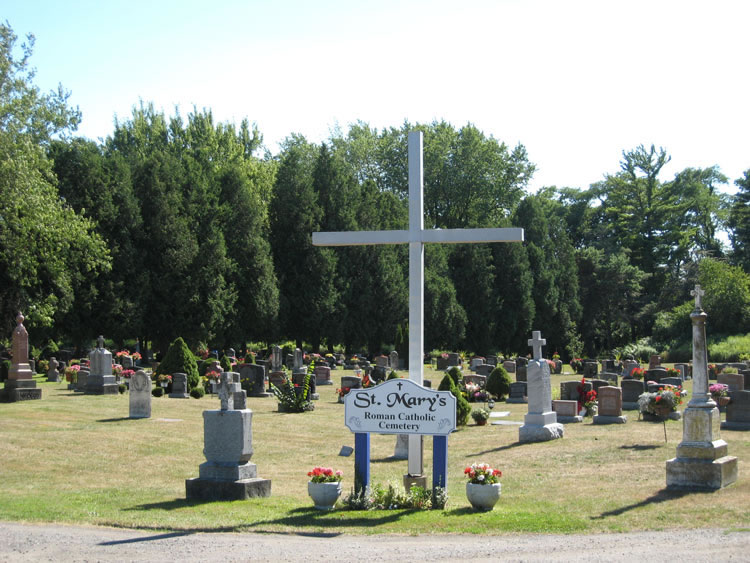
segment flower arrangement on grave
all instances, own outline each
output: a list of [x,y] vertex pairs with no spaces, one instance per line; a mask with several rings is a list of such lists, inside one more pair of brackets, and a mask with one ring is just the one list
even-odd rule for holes
[[206,379],[210,382],[216,382],[218,383],[220,377],[220,373],[214,370],[208,370],[205,374]]
[[472,484],[479,484],[483,485],[494,484],[502,477],[502,473],[500,470],[492,468],[488,463],[475,463],[470,466],[465,468],[464,473]]
[[157,383],[158,383],[163,387],[165,387],[172,383],[172,375],[170,374],[159,374],[157,377]]
[[560,361],[560,356],[557,351],[553,354],[552,359],[555,361]]
[[583,372],[583,360],[580,358],[575,358],[570,361],[570,365],[574,372],[578,374]]
[[122,377],[126,379],[129,379],[133,377],[135,373],[135,371],[131,369],[125,369],[127,370],[122,370],[121,374],[121,378]]
[[369,388],[375,385],[375,384],[368,374],[365,374],[362,379],[362,388]]
[[489,418],[490,414],[489,410],[482,408],[472,410],[471,415],[472,419],[479,425],[484,425]]
[[584,394],[580,402],[582,405],[586,410],[585,416],[593,416],[598,406],[597,396],[597,392],[592,389]]
[[210,352],[208,348],[202,348],[197,351],[197,355],[201,357],[204,360],[208,358],[210,354]]
[[640,380],[644,378],[645,376],[646,371],[642,368],[638,367],[631,369],[630,375],[632,378]]
[[336,390],[337,393],[339,398],[342,399],[350,392],[351,388],[349,387],[343,387]]
[[681,378],[682,375],[680,370],[679,370],[675,368],[666,368],[666,373],[667,377],[676,377]]
[[487,397],[486,392],[482,390],[479,384],[469,382],[465,384],[466,396],[467,400],[471,402],[482,402],[486,401]]
[[682,388],[669,385],[665,385],[664,387],[660,387],[657,392],[647,392],[640,395],[638,401],[639,409],[641,413],[646,413],[663,417],[677,410],[678,406],[682,403]]
[[554,372],[554,371],[556,368],[557,367],[555,361],[551,360],[546,360],[550,370],[550,372]]
[[117,351],[115,355],[117,358],[121,358],[125,356],[130,356],[130,352],[126,349],[124,349],[124,350]]
[[728,396],[728,385],[720,383],[716,383],[709,386],[709,392],[714,400],[717,401],[719,398]]
[[306,474],[310,477],[310,482],[316,483],[339,482],[342,480],[343,475],[343,471],[339,470],[334,470],[331,468],[315,467]]
[[81,365],[75,364],[66,367],[64,372],[67,383],[76,383],[79,370]]
[[707,367],[709,375],[711,378],[715,378],[717,373],[717,368],[716,364],[708,364]]

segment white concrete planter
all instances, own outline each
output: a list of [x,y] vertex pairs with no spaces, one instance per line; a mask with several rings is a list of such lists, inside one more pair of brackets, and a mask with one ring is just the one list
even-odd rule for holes
[[480,511],[491,511],[499,499],[501,492],[501,483],[489,484],[476,484],[469,482],[466,485],[466,490],[467,498],[474,509]]
[[314,503],[315,508],[321,510],[331,510],[334,506],[341,493],[341,482],[331,482],[317,483],[309,481],[308,484],[308,493]]

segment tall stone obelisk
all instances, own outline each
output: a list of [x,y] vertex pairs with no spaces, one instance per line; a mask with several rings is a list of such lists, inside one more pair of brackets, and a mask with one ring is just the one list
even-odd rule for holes
[[16,319],[17,325],[12,334],[12,361],[7,380],[2,395],[2,399],[7,402],[13,402],[25,400],[34,400],[41,399],[42,391],[36,387],[36,382],[33,378],[33,373],[28,362],[28,334],[23,324],[24,316],[20,311]]
[[695,298],[695,307],[691,315],[693,338],[693,387],[692,396],[684,412],[683,421],[683,439],[677,447],[677,457],[666,462],[666,479],[668,488],[685,489],[720,489],[736,481],[737,477],[737,457],[728,456],[728,444],[720,438],[720,416],[719,411],[709,392],[707,362],[707,354],[705,326],[707,315],[702,308],[701,299],[705,292],[697,285],[691,293]]

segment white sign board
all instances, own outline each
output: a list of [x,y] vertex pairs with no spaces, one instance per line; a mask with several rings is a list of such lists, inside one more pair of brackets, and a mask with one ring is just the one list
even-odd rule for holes
[[372,388],[351,390],[345,397],[345,424],[353,433],[406,434],[431,435],[447,435],[456,429],[456,399],[450,391],[434,391],[407,379],[390,379]]

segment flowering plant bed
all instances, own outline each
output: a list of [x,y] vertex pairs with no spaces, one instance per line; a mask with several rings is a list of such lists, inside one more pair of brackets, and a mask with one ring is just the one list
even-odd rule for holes
[[638,401],[640,412],[660,416],[665,416],[672,412],[676,411],[679,405],[682,404],[682,388],[669,385],[662,387],[656,392],[647,392],[640,395]]
[[631,369],[630,376],[635,379],[641,380],[643,379],[645,374],[645,370],[642,368],[638,367]]
[[475,463],[470,466],[465,468],[464,473],[468,478],[470,483],[484,485],[497,483],[502,474],[500,470],[493,468],[488,463]]

